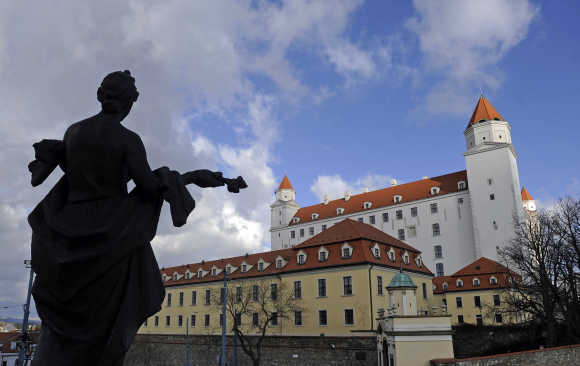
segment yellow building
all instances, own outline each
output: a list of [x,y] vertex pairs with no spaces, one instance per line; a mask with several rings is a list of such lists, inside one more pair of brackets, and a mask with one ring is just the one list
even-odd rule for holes
[[500,325],[506,323],[514,323],[524,321],[524,316],[506,311],[507,307],[506,298],[507,294],[506,287],[506,281],[509,270],[502,265],[488,258],[482,257],[449,276],[437,277],[433,279],[434,294],[437,300],[436,305],[452,316],[452,323],[455,325],[467,323],[481,325]]
[[[278,319],[267,333],[272,335],[317,336],[323,334],[329,336],[367,336],[378,329],[377,313],[389,309],[390,303],[387,286],[400,271],[408,275],[416,286],[416,299],[408,314],[428,314],[435,301],[432,289],[432,272],[424,266],[419,251],[399,240],[369,225],[347,219],[292,248],[162,269],[162,276],[166,289],[166,297],[161,310],[147,320],[139,330],[140,334],[184,334],[188,323],[190,334],[219,334],[221,307],[217,302],[224,284],[224,270],[228,279],[228,293],[239,293],[254,288],[267,288],[270,294],[282,295],[282,291],[289,291],[300,309],[287,317]],[[261,314],[250,314],[240,319],[243,325],[250,326]],[[228,316],[227,321],[231,325],[232,318]]]

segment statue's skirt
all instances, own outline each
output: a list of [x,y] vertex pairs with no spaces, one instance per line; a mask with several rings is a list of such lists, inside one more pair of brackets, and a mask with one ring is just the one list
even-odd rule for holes
[[72,203],[67,202],[67,177],[63,177],[29,216],[29,222],[32,228],[32,263],[36,276],[32,292],[42,324],[41,338],[34,366],[65,366],[122,365],[124,356],[131,344],[137,331],[145,319],[159,311],[165,294],[158,266],[150,242],[155,234],[163,200],[142,197],[137,188],[124,197],[109,197],[97,200]]

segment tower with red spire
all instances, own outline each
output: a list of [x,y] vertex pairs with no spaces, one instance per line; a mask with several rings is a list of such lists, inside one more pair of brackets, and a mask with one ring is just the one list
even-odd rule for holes
[[513,217],[521,219],[523,215],[517,159],[517,155],[511,140],[511,127],[485,97],[481,96],[464,132],[467,150],[464,154],[469,185],[473,224],[475,259],[484,256],[498,261],[497,249],[508,244],[510,239],[515,235],[513,224]]
[[299,208],[299,206],[295,200],[296,193],[287,176],[285,175],[275,193],[276,201],[271,204],[271,225],[270,229],[271,235],[271,245],[272,249],[280,249],[289,246],[289,242],[288,233],[282,229],[287,227]]

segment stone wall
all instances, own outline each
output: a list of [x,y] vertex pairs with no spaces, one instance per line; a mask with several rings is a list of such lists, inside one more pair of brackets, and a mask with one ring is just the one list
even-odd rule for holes
[[431,366],[523,366],[544,366],[548,365],[553,366],[575,366],[580,365],[580,344],[565,346],[511,353],[480,357],[461,359],[431,360]]
[[[377,361],[376,348],[376,337],[291,337],[269,336],[263,341],[262,366],[317,366],[321,365],[338,366],[375,366]],[[182,366],[186,364],[186,336],[137,335],[135,342],[127,354],[124,366]],[[190,366],[199,366],[216,365],[221,348],[221,336],[203,336],[197,335],[189,337],[190,349]],[[245,355],[242,349],[238,345],[238,366],[252,366],[251,359]],[[234,350],[232,337],[227,337],[227,351],[228,365],[233,365],[233,356]]]

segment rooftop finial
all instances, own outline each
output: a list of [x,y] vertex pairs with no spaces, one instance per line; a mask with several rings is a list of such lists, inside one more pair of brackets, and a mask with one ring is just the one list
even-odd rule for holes
[[480,98],[484,97],[484,93],[482,88],[480,86]]

